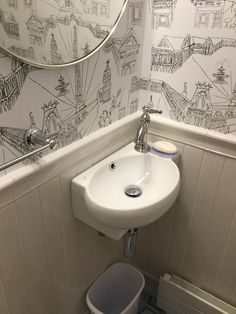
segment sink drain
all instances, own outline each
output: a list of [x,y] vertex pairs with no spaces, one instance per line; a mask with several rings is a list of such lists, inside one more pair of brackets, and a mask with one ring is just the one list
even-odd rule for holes
[[140,187],[135,185],[130,185],[128,186],[127,186],[125,190],[125,194],[129,197],[134,198],[136,198],[142,195],[142,191]]

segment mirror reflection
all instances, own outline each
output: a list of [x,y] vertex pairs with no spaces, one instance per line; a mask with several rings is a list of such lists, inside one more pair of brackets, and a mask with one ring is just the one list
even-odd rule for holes
[[94,52],[104,43],[117,23],[125,6],[126,0],[0,0],[0,47],[23,60],[37,66],[52,66],[69,64],[77,61],[81,61]]

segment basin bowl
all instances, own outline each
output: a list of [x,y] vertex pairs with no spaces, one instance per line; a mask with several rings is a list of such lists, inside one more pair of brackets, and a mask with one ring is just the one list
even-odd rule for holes
[[86,171],[81,175],[74,179],[74,184],[79,184],[84,187],[80,190],[83,196],[88,212],[95,220],[101,224],[111,228],[127,229],[136,228],[149,224],[161,217],[173,204],[178,194],[180,185],[180,176],[178,168],[175,163],[168,159],[152,155],[151,153],[140,153],[135,151],[133,143],[110,156]]

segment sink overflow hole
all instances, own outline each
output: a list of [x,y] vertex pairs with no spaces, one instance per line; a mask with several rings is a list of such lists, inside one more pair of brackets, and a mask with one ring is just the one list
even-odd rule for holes
[[130,185],[125,188],[125,193],[128,197],[135,198],[136,198],[142,195],[142,189],[138,186],[134,185]]
[[116,165],[113,161],[109,166],[110,170],[114,171],[116,169]]

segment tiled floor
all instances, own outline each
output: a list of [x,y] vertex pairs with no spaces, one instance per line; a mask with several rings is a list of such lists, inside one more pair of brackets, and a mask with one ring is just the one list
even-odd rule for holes
[[148,308],[146,307],[142,309],[139,313],[140,314],[161,314],[165,312],[161,312],[157,309],[152,307]]
[[137,313],[142,314],[163,314],[165,313],[156,307],[154,302],[152,298],[146,295],[142,295],[140,303],[139,312]]
[[141,314],[160,314],[164,312],[161,312],[157,309],[152,308],[154,309],[144,308],[145,309],[141,310],[142,311],[138,313]]

